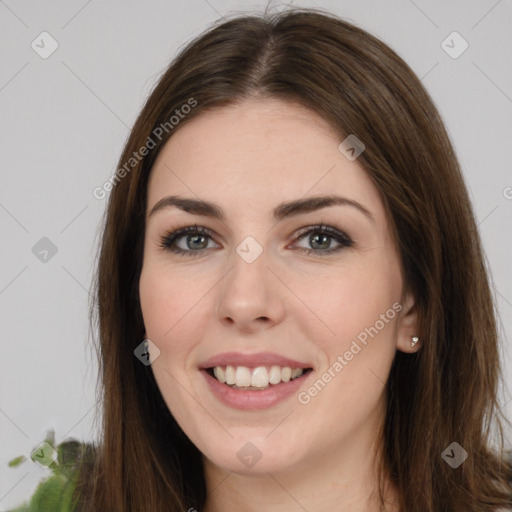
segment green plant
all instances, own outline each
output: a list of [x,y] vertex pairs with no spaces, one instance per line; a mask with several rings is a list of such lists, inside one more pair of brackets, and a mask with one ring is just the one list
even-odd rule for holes
[[[92,446],[87,443],[81,443],[72,439],[56,445],[54,431],[50,430],[47,434],[46,439],[33,450],[30,456],[32,461],[51,470],[51,474],[40,482],[29,501],[8,512],[72,512],[74,508],[73,496],[78,476],[78,464],[83,457],[92,453]],[[26,462],[28,457],[22,455],[13,459],[8,463],[8,467],[17,467]]]

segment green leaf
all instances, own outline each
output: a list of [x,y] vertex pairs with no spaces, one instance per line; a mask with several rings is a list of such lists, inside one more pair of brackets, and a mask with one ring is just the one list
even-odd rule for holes
[[73,495],[76,484],[76,475],[73,475],[73,478],[68,478],[63,475],[55,474],[40,483],[31,499],[30,504],[29,512],[73,512]]
[[8,466],[11,467],[16,467],[20,465],[22,463],[26,461],[26,457],[23,455],[22,455],[15,458],[8,462]]
[[30,507],[28,503],[26,503],[14,509],[12,509],[9,511],[7,512],[31,512]]
[[[65,441],[55,446],[55,439],[53,431],[48,431],[45,441],[57,452],[57,461],[53,461],[47,466],[52,472],[47,478],[41,481],[32,496],[29,503],[24,503],[9,512],[73,512],[76,506],[73,497],[77,482],[79,465],[80,461],[91,463],[94,456],[94,448],[92,444],[79,442],[73,439]],[[8,463],[10,467],[15,467],[26,460],[25,456],[19,456]],[[48,458],[52,455],[48,447]],[[43,456],[46,451],[43,449]]]

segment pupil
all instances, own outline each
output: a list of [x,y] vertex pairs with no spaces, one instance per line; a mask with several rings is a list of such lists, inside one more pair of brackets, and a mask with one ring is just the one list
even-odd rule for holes
[[[328,248],[330,244],[330,237],[324,234],[315,234],[310,237],[310,242],[312,246],[316,249],[318,248],[322,248],[324,249]],[[317,244],[317,240],[322,237],[323,243]],[[317,245],[317,247],[314,246]]]
[[197,245],[194,247],[194,243],[195,245],[197,241],[202,239],[203,244],[204,246],[205,236],[201,235],[190,235],[188,241],[189,239],[189,248],[203,248],[205,248]]

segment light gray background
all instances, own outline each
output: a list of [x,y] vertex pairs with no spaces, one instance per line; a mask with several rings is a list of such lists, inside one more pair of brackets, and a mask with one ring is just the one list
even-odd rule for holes
[[[148,93],[179,48],[216,19],[232,10],[245,11],[264,6],[253,2],[220,0],[162,1],[115,1],[83,0],[47,2],[0,0],[0,82],[1,156],[0,225],[2,236],[0,279],[0,307],[2,335],[0,371],[0,511],[26,500],[46,471],[29,460],[16,469],[7,468],[7,461],[21,454],[28,456],[52,427],[58,443],[68,436],[87,441],[96,436],[93,427],[96,365],[89,342],[87,298],[98,240],[97,231],[107,201],[95,199],[91,192],[114,172],[123,144]],[[511,377],[510,336],[512,329],[511,228],[512,202],[512,71],[512,0],[445,1],[407,0],[294,2],[298,5],[324,7],[380,37],[402,56],[422,79],[445,120],[469,186],[493,278],[502,323],[501,348],[507,383]],[[455,30],[469,43],[469,48],[455,60],[446,53],[440,44]],[[58,43],[58,50],[44,60],[30,46],[46,30]],[[36,258],[31,249],[44,236],[54,243],[59,251],[45,263]],[[502,397],[503,410],[512,418],[510,396],[506,389]]]

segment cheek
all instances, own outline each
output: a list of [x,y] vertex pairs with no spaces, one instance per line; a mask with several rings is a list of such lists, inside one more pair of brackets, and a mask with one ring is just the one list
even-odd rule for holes
[[210,432],[215,429],[210,416],[205,412],[200,399],[195,398],[194,388],[189,365],[190,355],[201,339],[200,333],[204,332],[209,316],[206,311],[211,305],[208,291],[213,285],[207,277],[197,272],[190,273],[185,271],[180,272],[159,263],[144,266],[139,283],[140,300],[147,336],[160,348],[160,355],[150,366],[167,407],[180,426],[194,442],[202,452],[207,452],[209,445],[203,441],[204,425],[210,425]]
[[178,348],[183,345],[170,342],[175,338],[181,319],[185,317],[191,301],[190,290],[180,285],[179,280],[173,279],[172,281],[167,277],[165,272],[149,264],[143,267],[139,284],[140,299],[142,314],[147,335],[159,348],[164,357],[170,350]]
[[161,353],[160,364],[164,364],[166,368],[171,368],[183,370],[187,363],[187,357],[201,338],[198,334],[206,329],[206,324],[211,318],[211,296],[208,292],[215,283],[212,273],[196,272],[179,271],[157,262],[149,262],[142,269],[139,285],[141,308],[147,337],[157,345]]
[[196,280],[191,286],[190,280],[183,277],[179,273],[170,270],[160,265],[149,263],[143,267],[139,284],[140,302],[145,325],[148,335],[152,334],[155,338],[163,339],[169,336],[177,324],[189,314],[194,314],[194,304],[198,301],[201,294],[201,288]]
[[358,264],[339,267],[335,271],[331,270],[324,275],[318,274],[312,279],[297,278],[295,288],[299,297],[304,297],[304,302],[312,314],[297,316],[297,320],[301,317],[305,323],[303,327],[308,328],[315,343],[324,347],[331,357],[333,352],[342,353],[349,348],[351,341],[361,334],[360,338],[364,340],[364,334],[376,324],[381,338],[385,336],[391,337],[394,324],[395,312],[391,307],[400,299],[401,289],[401,278],[399,268],[394,261],[386,261],[383,257],[380,261],[366,261],[364,265]]
[[[400,307],[401,285],[399,267],[377,263],[361,268],[355,266],[331,273],[330,277],[321,281],[324,287],[316,290],[308,304],[322,321],[303,320],[302,330],[308,329],[309,339],[325,354],[316,380],[298,396],[301,407],[320,418],[322,430],[337,429],[341,423],[347,431],[358,428],[371,411],[375,411],[382,397],[383,390],[396,350],[395,334]],[[321,329],[312,329],[312,325],[320,325]],[[332,412],[328,415],[323,414],[327,410]]]

